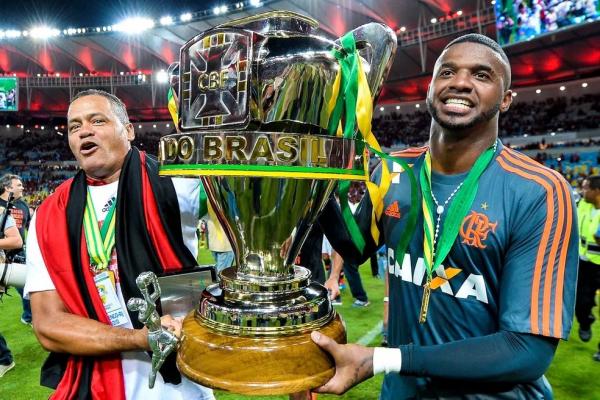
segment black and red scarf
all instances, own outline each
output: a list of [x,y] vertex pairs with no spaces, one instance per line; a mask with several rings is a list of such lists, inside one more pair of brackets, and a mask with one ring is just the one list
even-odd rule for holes
[[[140,273],[150,270],[160,276],[179,272],[196,264],[193,256],[184,244],[182,235],[179,209],[176,192],[170,178],[159,178],[157,160],[133,148],[126,157],[119,179],[116,210],[116,249],[118,257],[118,270],[122,292],[126,302],[132,297],[142,297],[134,281]],[[70,313],[111,324],[95,287],[83,232],[83,220],[88,185],[85,174],[81,170],[75,177],[63,183],[37,210],[36,232],[43,259],[58,293]],[[51,353],[42,368],[41,385],[57,388],[51,399],[125,399],[125,393],[120,354],[101,357],[88,357]],[[181,378],[175,365],[175,353],[164,364],[160,372],[166,382],[179,383]],[[135,312],[129,315],[135,328],[142,328]]]

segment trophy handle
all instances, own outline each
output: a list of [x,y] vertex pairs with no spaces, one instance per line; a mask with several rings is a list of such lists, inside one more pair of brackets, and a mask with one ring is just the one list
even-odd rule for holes
[[144,298],[130,298],[127,304],[127,308],[132,312],[139,311],[138,320],[144,324],[148,329],[148,340],[152,353],[152,369],[149,378],[149,388],[153,388],[155,383],[156,375],[169,354],[178,347],[178,339],[173,333],[165,329],[161,326],[160,317],[157,311],[155,302],[159,299],[161,292],[157,276],[152,272],[145,272],[136,277],[136,284],[140,290]]
[[[355,39],[357,48],[361,56],[366,62],[367,79],[372,95],[374,101],[378,96],[383,86],[384,81],[387,76],[392,64],[397,48],[397,40],[396,35],[392,29],[384,25],[377,23],[368,23],[357,28],[351,31]],[[340,45],[340,38],[335,42]]]

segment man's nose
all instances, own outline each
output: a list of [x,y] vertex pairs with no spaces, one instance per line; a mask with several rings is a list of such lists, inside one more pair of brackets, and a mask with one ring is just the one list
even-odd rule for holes
[[78,132],[78,133],[80,137],[87,137],[93,134],[94,133],[93,128],[93,124],[84,121],[81,126]]
[[468,91],[472,90],[472,86],[471,75],[468,71],[460,70],[453,76],[450,82],[449,87],[460,91]]

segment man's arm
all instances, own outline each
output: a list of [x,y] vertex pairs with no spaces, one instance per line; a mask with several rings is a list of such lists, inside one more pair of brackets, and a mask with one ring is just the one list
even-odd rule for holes
[[49,351],[69,354],[91,356],[105,355],[125,351],[150,350],[147,338],[147,329],[129,329],[110,326],[94,320],[72,314],[67,309],[55,290],[30,293],[31,306],[33,315],[33,328],[36,335],[43,348]]
[[332,379],[316,391],[322,393],[342,394],[352,387],[380,372],[390,373],[397,372],[403,375],[422,376],[458,380],[471,380],[485,382],[519,383],[532,381],[542,376],[550,364],[558,343],[558,339],[515,332],[501,331],[494,334],[436,345],[426,346],[404,345],[398,349],[378,348],[369,348],[353,344],[341,345],[324,335],[313,332],[312,337],[315,342],[334,357],[336,365],[336,373]]
[[324,284],[324,286],[329,290],[329,296],[332,300],[336,298],[340,295],[339,281],[341,273],[343,266],[343,260],[341,256],[334,250],[331,256],[332,259],[330,275]]
[[0,239],[0,249],[6,250],[19,249],[23,247],[23,242],[19,232],[15,225],[8,228],[5,228],[4,233],[4,238]]

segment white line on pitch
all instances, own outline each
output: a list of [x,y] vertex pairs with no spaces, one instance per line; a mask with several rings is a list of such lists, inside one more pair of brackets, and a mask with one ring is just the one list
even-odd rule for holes
[[383,321],[380,320],[375,326],[358,340],[357,343],[358,344],[365,346],[369,345],[376,337],[380,334],[383,327]]

